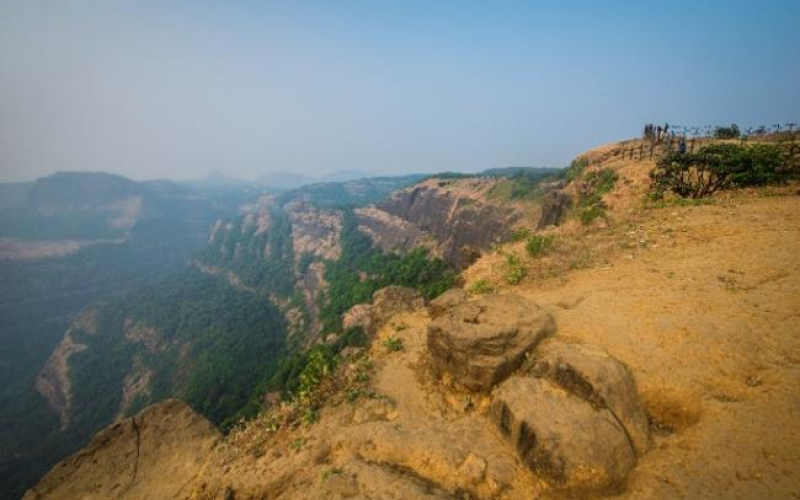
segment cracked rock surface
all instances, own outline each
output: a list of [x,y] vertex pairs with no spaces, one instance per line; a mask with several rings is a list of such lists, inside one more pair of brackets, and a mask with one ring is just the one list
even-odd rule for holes
[[572,490],[620,490],[638,459],[650,446],[648,421],[633,378],[624,364],[597,347],[551,339],[542,343],[535,352],[532,367],[508,379],[493,394],[491,417],[502,433],[515,446],[522,460],[534,471],[548,478],[553,484]]
[[440,375],[448,374],[461,385],[473,391],[487,391],[503,380],[522,364],[526,354],[543,339],[555,331],[555,325],[552,316],[535,303],[513,294],[487,296],[463,302],[454,299],[455,306],[441,314],[429,324],[427,341],[434,371]]
[[24,500],[51,499],[77,499],[88,500],[116,498],[129,500],[179,497],[197,474],[206,457],[220,437],[219,433],[209,422],[198,415],[185,404],[176,400],[168,400],[150,407],[135,417],[122,420],[101,431],[86,448],[58,464],[33,488],[25,495]]

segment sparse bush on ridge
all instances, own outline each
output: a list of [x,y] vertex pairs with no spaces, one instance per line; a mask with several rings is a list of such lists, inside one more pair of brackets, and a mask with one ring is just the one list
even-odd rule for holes
[[543,256],[550,252],[553,246],[554,238],[550,236],[531,235],[526,242],[526,250],[531,257],[538,258]]
[[480,278],[472,283],[470,287],[470,291],[474,294],[482,294],[491,293],[495,291],[495,287],[484,278]]
[[513,230],[510,236],[511,242],[516,243],[525,240],[531,236],[532,232],[529,228],[524,227],[520,227]]
[[573,160],[567,170],[566,175],[566,181],[568,184],[572,182],[578,178],[587,167],[589,162],[586,158],[578,158]]
[[613,189],[618,179],[618,175],[610,167],[598,170],[587,173],[579,186],[578,209],[579,207],[578,217],[584,225],[590,225],[596,218],[605,216],[605,212],[606,206],[602,197]]
[[705,198],[720,190],[743,187],[761,186],[784,182],[790,174],[783,151],[773,145],[759,144],[748,146],[733,144],[712,144],[701,149],[695,153],[670,152],[662,157],[650,174],[651,182],[651,198],[661,199],[668,191],[684,198]]
[[512,253],[507,255],[505,265],[504,277],[507,283],[511,285],[515,285],[520,283],[523,280],[527,273],[527,269],[518,255]]

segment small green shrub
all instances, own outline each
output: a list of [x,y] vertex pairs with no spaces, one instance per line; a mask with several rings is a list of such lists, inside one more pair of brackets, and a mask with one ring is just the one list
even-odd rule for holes
[[605,215],[605,208],[600,205],[594,205],[589,207],[584,208],[579,211],[578,216],[581,223],[585,225],[589,225],[596,219]]
[[585,225],[590,225],[596,218],[605,216],[605,211],[606,207],[602,196],[612,191],[618,180],[618,175],[611,168],[604,168],[587,174],[580,186],[578,204],[578,218]]
[[585,176],[585,182],[590,186],[593,193],[600,196],[608,193],[613,189],[618,179],[618,175],[612,170],[608,168],[603,169],[591,172]]
[[334,365],[334,357],[330,350],[324,346],[318,346],[309,351],[308,361],[299,376],[299,385],[297,395],[301,401],[310,399],[314,391],[322,381],[330,372]]
[[519,284],[523,280],[527,273],[527,270],[519,257],[515,254],[510,254],[506,256],[506,266],[504,274],[505,279],[508,284],[513,285]]
[[532,233],[530,229],[525,227],[521,227],[513,230],[510,235],[511,241],[515,243],[526,240]]
[[301,418],[302,423],[306,425],[311,425],[319,420],[319,413],[315,408],[311,407],[306,407],[303,412]]
[[470,291],[474,294],[482,294],[491,293],[495,291],[494,286],[489,283],[486,279],[482,278],[473,282],[470,287]]
[[395,352],[400,351],[404,349],[404,347],[402,339],[394,336],[390,336],[383,341],[383,345],[387,350],[391,352]]
[[362,390],[357,387],[348,387],[345,394],[347,401],[351,403],[355,402],[362,394]]
[[566,174],[566,181],[568,184],[572,182],[579,177],[588,166],[588,159],[584,158],[577,158],[571,162]]
[[340,467],[330,467],[323,472],[322,479],[325,481],[329,479],[331,477],[336,475],[340,475],[344,473],[344,469]]
[[527,239],[526,246],[526,250],[531,257],[538,258],[548,254],[552,249],[554,241],[554,238],[551,236],[532,235]]

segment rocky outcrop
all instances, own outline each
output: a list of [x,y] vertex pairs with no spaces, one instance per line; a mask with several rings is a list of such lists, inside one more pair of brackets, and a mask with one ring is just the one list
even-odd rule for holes
[[373,206],[354,210],[359,230],[371,238],[370,239],[380,248],[388,252],[401,252],[408,249],[421,246],[434,250],[436,246],[436,241],[431,234],[425,232],[411,222]]
[[291,235],[296,261],[304,254],[309,253],[321,258],[334,260],[339,258],[341,254],[340,237],[342,229],[342,215],[339,211],[320,209],[309,203],[298,199],[287,204],[284,207],[291,223]]
[[197,475],[204,461],[221,436],[210,423],[195,413],[186,405],[175,400],[169,400],[147,409],[134,417],[116,423],[101,431],[86,448],[56,465],[37,485],[26,493],[23,500],[70,500],[79,498],[85,500],[120,500],[181,498],[189,495],[185,485]]
[[354,306],[343,315],[342,320],[343,329],[347,330],[353,328],[362,328],[366,332],[373,332],[373,325],[372,304],[359,304]]
[[541,214],[537,224],[537,229],[543,229],[549,226],[560,225],[563,221],[571,205],[571,199],[568,195],[561,191],[550,191],[543,196],[542,201]]
[[75,342],[69,330],[51,355],[38,375],[35,384],[36,389],[45,399],[50,407],[59,417],[60,426],[62,430],[67,427],[69,420],[69,410],[71,399],[71,393],[68,362],[71,355],[86,349],[86,345]]
[[547,340],[537,349],[530,373],[514,376],[502,384],[492,396],[491,417],[504,435],[515,445],[521,458],[533,471],[542,475],[558,486],[572,490],[614,490],[623,486],[639,455],[647,451],[651,445],[648,422],[632,376],[625,365],[599,348],[555,340]]
[[488,296],[460,303],[432,321],[428,327],[427,343],[435,373],[439,375],[447,374],[464,387],[476,391],[487,391],[510,375],[524,360],[525,354],[556,329],[551,316],[537,305],[518,296],[509,294]]
[[425,300],[419,292],[412,288],[397,286],[389,286],[374,292],[372,304],[360,304],[355,306],[343,315],[343,328],[347,329],[360,326],[367,334],[373,334],[393,316],[402,312],[410,312],[425,306]]
[[154,373],[146,364],[142,362],[141,357],[136,356],[133,362],[133,366],[123,380],[122,389],[122,398],[120,402],[117,418],[123,417],[135,401],[140,398],[148,399],[151,393],[150,384]]
[[317,334],[321,327],[319,320],[319,315],[317,299],[319,293],[327,289],[328,285],[324,278],[325,270],[325,264],[321,262],[312,262],[298,284],[302,292],[306,310],[312,323],[308,327],[308,333],[312,335]]
[[83,332],[90,335],[97,335],[97,311],[93,309],[88,309],[79,316],[65,333],[62,340],[50,356],[37,376],[35,383],[36,390],[44,397],[50,407],[59,417],[60,425],[62,430],[67,427],[69,419],[69,410],[71,399],[71,391],[69,373],[69,358],[74,354],[85,350],[87,346],[74,340],[74,333]]

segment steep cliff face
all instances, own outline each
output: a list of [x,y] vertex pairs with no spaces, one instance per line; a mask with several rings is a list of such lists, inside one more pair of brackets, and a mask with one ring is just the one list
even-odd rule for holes
[[287,204],[282,208],[287,212],[291,225],[291,233],[295,259],[299,261],[303,254],[311,254],[322,259],[337,260],[341,254],[340,238],[342,227],[342,214],[338,211],[318,208],[308,202],[301,200],[296,200]]
[[396,193],[375,205],[356,212],[361,230],[368,235],[385,251],[402,251],[418,246],[428,247],[436,255],[458,268],[466,267],[494,244],[508,241],[512,229],[523,223],[531,224],[533,205],[525,204],[502,203],[493,200],[487,195],[496,181],[492,179],[471,178],[455,180],[430,179]]

